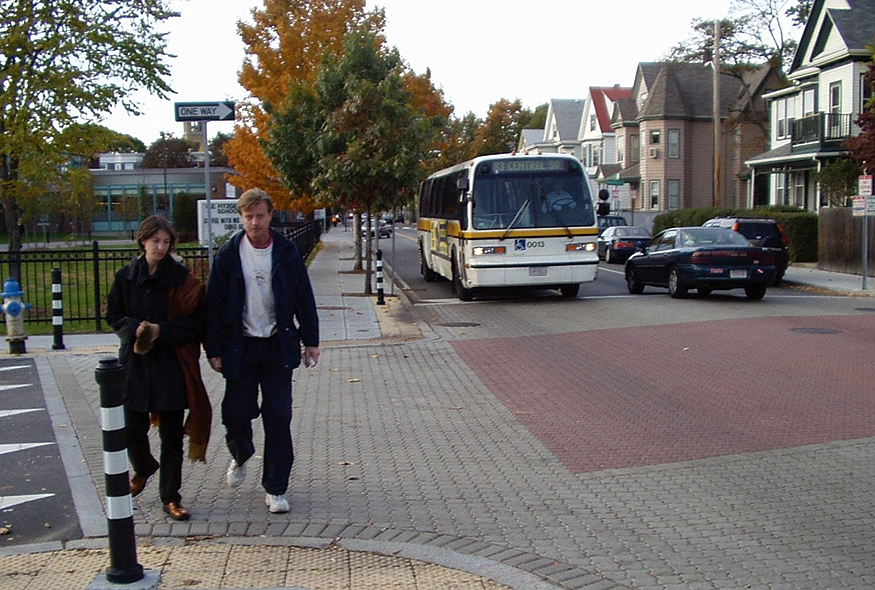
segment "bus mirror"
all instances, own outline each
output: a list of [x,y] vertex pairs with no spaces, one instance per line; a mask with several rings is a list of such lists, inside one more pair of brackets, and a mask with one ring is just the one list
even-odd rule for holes
[[459,191],[466,192],[469,190],[469,180],[467,177],[457,178],[456,187]]

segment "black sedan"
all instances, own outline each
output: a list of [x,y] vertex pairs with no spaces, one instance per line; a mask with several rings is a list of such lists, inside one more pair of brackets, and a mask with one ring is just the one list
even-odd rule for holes
[[641,250],[651,238],[651,233],[644,228],[635,226],[613,226],[605,229],[596,241],[598,256],[608,263],[621,263],[635,252]]
[[763,298],[776,273],[774,254],[767,249],[753,246],[744,236],[729,229],[712,227],[679,227],[664,230],[652,238],[642,251],[634,254],[626,261],[625,272],[628,289],[633,295],[642,293],[646,285],[668,288],[671,296],[675,298],[683,298],[692,287],[701,295],[708,296],[712,291],[744,288],[747,298],[758,301]]

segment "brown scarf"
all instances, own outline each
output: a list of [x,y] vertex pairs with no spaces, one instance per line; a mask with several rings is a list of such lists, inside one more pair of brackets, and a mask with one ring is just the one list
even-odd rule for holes
[[[182,368],[185,380],[189,412],[185,422],[185,432],[189,437],[189,459],[206,462],[206,451],[210,435],[212,416],[211,404],[202,379],[199,361],[202,341],[198,338],[186,344],[175,348],[176,355]],[[168,321],[188,315],[198,307],[205,296],[205,288],[202,282],[189,273],[184,284],[179,287],[171,287],[169,291]]]

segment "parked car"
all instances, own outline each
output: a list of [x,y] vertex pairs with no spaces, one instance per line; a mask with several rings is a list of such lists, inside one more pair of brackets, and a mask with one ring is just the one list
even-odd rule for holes
[[375,228],[378,228],[380,237],[390,237],[392,233],[392,225],[388,224],[385,220],[382,219],[378,220],[372,220],[370,231],[366,220],[361,226],[362,236],[368,236],[373,237]]
[[596,243],[598,256],[608,263],[622,263],[634,252],[642,250],[651,237],[651,233],[643,227],[631,226],[613,226],[605,229],[597,239]]
[[616,215],[603,215],[601,216],[597,216],[597,222],[599,230],[599,236],[607,227],[622,226],[627,226],[628,224],[624,216]]
[[711,227],[679,227],[664,230],[652,238],[641,252],[633,254],[626,262],[625,273],[628,289],[632,294],[641,294],[646,286],[667,287],[672,298],[684,298],[690,289],[695,287],[700,295],[707,296],[713,291],[743,288],[747,297],[753,300],[759,300],[763,298],[769,285],[774,281],[776,271],[774,252],[770,249],[754,246],[742,235],[727,228]]
[[704,223],[705,227],[723,227],[731,229],[739,233],[749,240],[753,245],[770,249],[775,255],[776,276],[773,284],[779,284],[782,280],[788,266],[789,258],[787,239],[780,225],[776,220],[768,218],[755,218],[724,217],[720,218],[714,218]]

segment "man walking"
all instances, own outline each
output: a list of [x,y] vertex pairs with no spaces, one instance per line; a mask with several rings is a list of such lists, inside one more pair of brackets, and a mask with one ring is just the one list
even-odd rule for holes
[[[239,198],[237,206],[244,228],[220,248],[214,259],[207,287],[208,323],[204,346],[211,367],[225,376],[226,386],[222,407],[222,420],[226,430],[226,445],[232,457],[226,476],[229,485],[237,488],[245,479],[245,463],[255,453],[251,421],[261,415],[265,435],[262,482],[268,507],[272,513],[288,512],[289,504],[285,498],[294,456],[290,428],[292,413],[292,370],[302,362],[310,368],[317,363],[320,355],[318,319],[315,301],[304,260],[294,244],[269,227],[274,207],[268,194],[260,189],[249,189]],[[258,401],[259,386],[261,390],[261,405]]]

